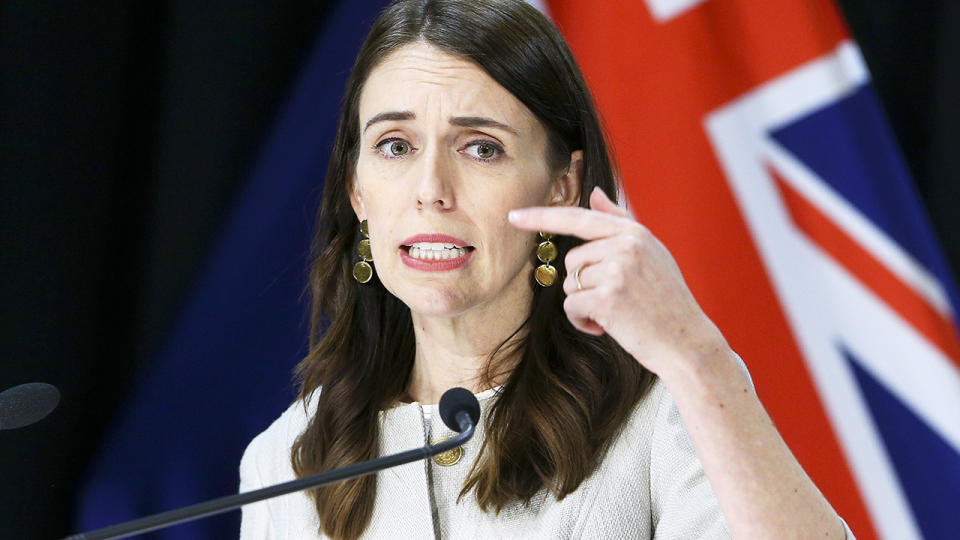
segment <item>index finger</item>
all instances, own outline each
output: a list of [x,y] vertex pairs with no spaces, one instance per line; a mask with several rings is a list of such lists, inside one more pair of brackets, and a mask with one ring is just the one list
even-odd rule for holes
[[609,214],[580,207],[565,207],[532,207],[513,210],[508,213],[508,219],[512,225],[520,229],[532,231],[540,231],[565,235],[575,236],[585,240],[591,240],[603,238],[615,235],[622,231],[626,223],[627,219]]

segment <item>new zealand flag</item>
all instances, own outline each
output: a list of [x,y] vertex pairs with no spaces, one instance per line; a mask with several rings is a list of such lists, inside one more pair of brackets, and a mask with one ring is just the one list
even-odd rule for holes
[[554,19],[569,38],[609,125],[633,211],[672,250],[698,299],[748,364],[762,399],[796,456],[860,538],[927,539],[956,538],[960,521],[960,352],[955,316],[958,297],[886,121],[871,88],[867,70],[834,5],[828,0],[650,0],[586,5],[558,1],[549,3]]

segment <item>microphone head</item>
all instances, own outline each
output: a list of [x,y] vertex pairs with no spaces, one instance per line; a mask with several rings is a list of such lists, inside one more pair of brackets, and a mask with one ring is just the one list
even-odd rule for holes
[[480,417],[480,406],[475,396],[469,391],[461,387],[456,387],[448,390],[442,395],[438,405],[439,414],[445,425],[456,432],[460,432],[461,428],[456,419],[459,412],[466,410],[475,426],[478,422]]
[[29,425],[42,419],[55,409],[60,399],[60,394],[56,387],[46,383],[35,382],[20,385],[6,390],[0,393],[0,430],[7,429],[13,429]]

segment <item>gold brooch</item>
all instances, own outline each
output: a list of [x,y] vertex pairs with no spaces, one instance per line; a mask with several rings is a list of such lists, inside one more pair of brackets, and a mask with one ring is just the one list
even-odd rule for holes
[[[451,466],[459,462],[464,453],[462,447],[457,447],[433,456],[434,462],[441,466]],[[450,438],[445,438],[433,444],[438,444],[449,439]]]

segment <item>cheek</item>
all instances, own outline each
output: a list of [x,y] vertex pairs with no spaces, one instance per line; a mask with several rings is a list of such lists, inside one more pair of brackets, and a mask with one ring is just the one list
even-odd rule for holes
[[543,164],[538,161],[536,163],[528,164],[520,169],[517,181],[519,188],[514,199],[515,207],[539,206],[547,205],[550,200],[550,196],[555,180],[553,180]]
[[385,178],[394,173],[393,168],[396,164],[383,159],[379,159],[369,154],[370,150],[360,149],[361,154],[358,158],[356,168],[357,178],[362,178],[374,182],[381,178]]
[[510,225],[506,219],[506,213],[509,209],[504,208],[502,214],[486,216],[487,222],[490,226],[486,228],[486,238],[488,251],[494,264],[499,267],[512,272],[529,261],[535,249],[536,243],[536,233],[520,230]]
[[369,237],[375,263],[378,259],[383,264],[396,248],[391,232],[396,228],[398,220],[396,204],[388,204],[392,200],[396,200],[396,195],[392,196],[381,189],[373,189],[370,185],[359,191],[363,202],[363,210],[368,223]]
[[518,167],[501,174],[493,174],[483,177],[473,177],[469,183],[465,183],[465,197],[460,197],[463,202],[470,201],[472,206],[489,212],[495,210],[501,212],[504,218],[509,210],[530,206],[540,206],[546,204],[551,188],[551,180],[540,168],[526,167]]
[[382,175],[378,175],[376,171],[370,171],[371,167],[362,167],[358,164],[356,175],[356,191],[363,210],[372,227],[375,222],[382,222],[390,219],[390,215],[396,211],[402,189],[398,183],[384,180]]
[[395,221],[391,216],[380,211],[375,207],[371,209],[368,205],[368,223],[370,235],[371,247],[375,261],[377,260],[384,261],[386,256],[388,258],[397,247],[393,242],[390,232],[394,229]]

